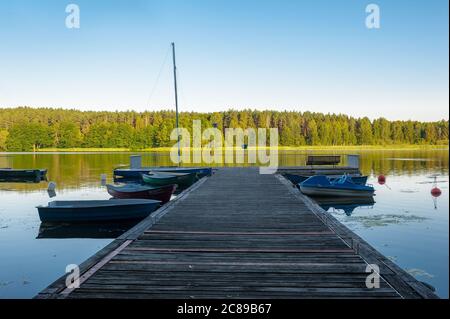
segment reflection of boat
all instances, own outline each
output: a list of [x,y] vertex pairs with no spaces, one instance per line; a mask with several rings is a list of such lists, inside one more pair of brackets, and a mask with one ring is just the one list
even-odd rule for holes
[[2,168],[0,171],[0,180],[4,181],[19,182],[38,182],[46,178],[47,170],[43,169],[20,169]]
[[332,208],[344,211],[346,215],[350,216],[356,208],[361,207],[374,207],[375,202],[373,197],[359,197],[355,198],[341,197],[333,198],[335,197],[318,197],[314,198],[315,202],[322,208],[327,211]]
[[126,220],[142,219],[146,217],[160,206],[161,202],[155,200],[133,199],[113,199],[111,200],[97,200],[75,201],[55,201],[48,203],[48,206],[37,206],[41,222],[80,222]]
[[154,167],[156,168],[148,167],[142,167],[144,168],[134,169],[129,168],[127,169],[114,169],[114,176],[119,177],[141,179],[141,174],[147,174],[151,172],[180,173],[195,173],[199,178],[212,175],[212,168],[199,168],[177,167]]
[[320,197],[324,196],[339,197],[370,197],[374,195],[374,189],[372,186],[360,185],[353,183],[349,177],[344,175],[340,179],[335,181],[330,181],[329,177],[323,176],[314,176],[309,178],[300,184],[299,185],[300,189],[303,193],[307,195]]
[[130,198],[141,199],[152,199],[161,201],[163,204],[170,201],[172,194],[176,191],[177,186],[173,184],[157,187],[140,185],[138,184],[129,184],[121,186],[106,185],[108,193],[115,198],[126,199]]
[[45,180],[47,175],[47,169],[39,169],[40,173],[40,176],[42,180]]
[[37,239],[58,239],[81,238],[104,239],[113,239],[118,237],[137,224],[137,221],[122,221],[120,222],[85,223],[67,224],[63,224],[41,223]]
[[[299,184],[303,182],[311,176],[306,176],[291,174],[283,174],[283,176],[293,183],[295,185]],[[355,184],[364,185],[367,183],[368,177],[369,176],[352,175],[348,175]],[[331,181],[335,181],[342,177],[342,175],[338,175],[340,176],[327,176]]]
[[28,177],[18,178],[11,178],[13,177],[7,178],[1,178],[0,176],[0,183],[39,183],[42,181],[41,177],[32,177],[26,178]]
[[175,173],[157,172],[155,173],[151,172],[148,174],[142,174],[143,181],[147,184],[160,186],[161,185],[165,185],[176,184],[182,187],[189,187],[195,182],[197,177],[196,173]]

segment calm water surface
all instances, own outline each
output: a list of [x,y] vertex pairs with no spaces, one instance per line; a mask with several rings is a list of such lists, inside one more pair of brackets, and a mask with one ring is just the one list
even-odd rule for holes
[[[375,203],[340,203],[332,202],[318,203],[342,222],[418,279],[434,286],[440,296],[448,298],[449,206],[449,189],[448,150],[418,151],[373,151],[361,152],[361,170],[371,176],[369,181],[376,189]],[[45,204],[51,200],[47,191],[47,181],[38,184],[18,183],[0,183],[0,298],[30,298],[63,274],[67,265],[81,263],[133,225],[67,226],[49,227],[41,224],[35,206]],[[87,154],[52,153],[48,154],[0,154],[0,167],[29,168],[49,168],[48,177],[57,184],[57,195],[52,199],[110,199],[100,181],[100,174],[107,173],[109,183],[112,178],[112,170],[116,167],[128,164],[129,153]],[[304,165],[305,152],[281,152],[279,161],[281,166]],[[146,153],[143,159],[145,165],[171,165],[168,154]],[[438,198],[433,198],[430,193],[434,183],[434,174],[442,195]],[[376,178],[380,173],[387,176],[386,185],[379,185]]]

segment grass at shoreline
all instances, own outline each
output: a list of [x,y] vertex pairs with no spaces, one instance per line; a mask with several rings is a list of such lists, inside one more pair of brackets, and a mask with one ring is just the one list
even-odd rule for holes
[[[293,147],[281,146],[277,149],[280,151],[342,151],[351,150],[355,151],[397,150],[448,150],[450,145],[446,145],[369,145],[347,146],[307,146]],[[36,153],[51,152],[71,152],[75,153],[82,152],[169,152],[173,149],[170,147],[163,147],[161,148],[140,149],[142,150],[119,148],[69,148],[65,149],[55,148],[47,148],[38,150]],[[241,150],[241,148],[235,148],[233,149]],[[265,149],[271,149],[268,147],[264,148]],[[256,148],[248,148],[252,150]]]

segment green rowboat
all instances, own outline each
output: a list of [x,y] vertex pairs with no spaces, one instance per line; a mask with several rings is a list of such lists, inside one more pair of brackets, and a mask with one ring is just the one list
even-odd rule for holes
[[144,182],[151,185],[160,186],[173,184],[177,184],[180,187],[188,187],[195,183],[197,179],[197,173],[167,173],[159,172],[157,173],[142,174],[142,178]]

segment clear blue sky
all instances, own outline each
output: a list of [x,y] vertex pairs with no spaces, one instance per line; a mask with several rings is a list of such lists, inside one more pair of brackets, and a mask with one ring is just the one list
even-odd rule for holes
[[[448,118],[449,94],[448,0],[310,0],[306,1],[220,0],[139,1],[135,0],[16,0],[0,2],[0,107],[12,107],[21,105],[58,107],[97,110],[150,110],[174,108],[170,56],[166,61],[154,93],[150,96],[171,41],[176,41],[180,83],[180,109],[186,111],[208,111],[245,108],[343,113],[355,116],[384,117],[391,119],[435,120]],[[381,30],[370,30],[365,27],[365,6],[374,2],[381,7]],[[78,4],[81,11],[81,28],[77,30],[65,28],[65,6],[70,3]]]

